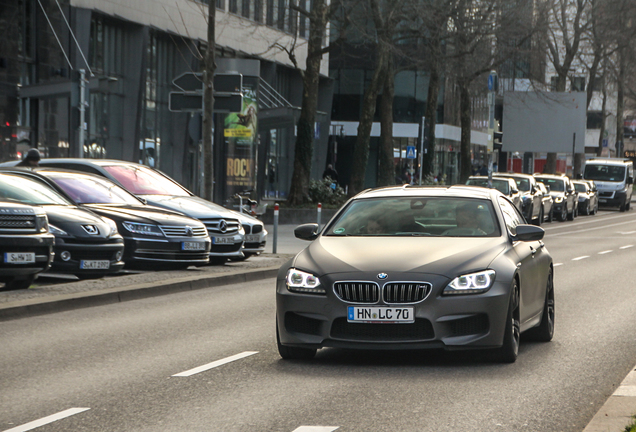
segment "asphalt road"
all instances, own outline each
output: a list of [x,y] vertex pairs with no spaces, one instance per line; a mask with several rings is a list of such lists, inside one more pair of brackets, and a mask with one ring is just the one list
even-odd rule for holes
[[274,329],[274,281],[221,287],[9,321],[0,324],[0,430],[28,430],[19,426],[57,414],[60,419],[40,427],[38,431],[408,431],[581,431],[636,362],[636,292],[633,282],[636,277],[636,212],[607,212],[591,217],[579,217],[573,222],[546,224],[546,244],[554,258],[557,315],[555,339],[550,343],[522,342],[518,362],[508,365],[493,363],[481,353],[397,352],[361,352],[333,349],[322,349],[313,361],[282,361],[277,354]]

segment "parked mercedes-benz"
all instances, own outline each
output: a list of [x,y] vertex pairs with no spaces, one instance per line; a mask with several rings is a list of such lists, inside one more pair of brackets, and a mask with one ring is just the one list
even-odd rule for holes
[[576,191],[578,194],[578,208],[579,213],[586,215],[594,215],[598,210],[598,197],[597,192],[593,190],[591,185],[589,181],[577,180],[572,181],[572,182]]
[[550,188],[550,192],[554,201],[554,213],[559,221],[572,220],[578,215],[578,195],[569,177],[564,175],[542,174],[535,174],[534,176],[538,182],[542,183]]
[[535,178],[531,175],[518,173],[502,173],[499,172],[493,173],[493,177],[501,177],[514,179],[521,194],[522,212],[528,223],[539,225],[543,222],[544,216],[542,213],[543,209],[542,200],[542,194],[538,187],[537,187]]
[[[500,177],[492,177],[492,187],[498,190],[508,197],[519,210],[523,212],[521,194],[516,183],[512,178]],[[488,176],[472,176],[467,179],[466,185],[488,187]]]
[[[226,208],[196,196],[171,178],[159,171],[144,165],[118,160],[67,158],[69,159],[41,159],[40,166],[70,169],[100,175],[109,179],[133,194],[143,199],[149,204],[183,213],[199,220],[205,224],[212,242],[210,256],[212,261],[222,261],[226,258],[243,258],[259,254],[265,250],[267,238],[267,232],[262,221],[244,214]],[[15,162],[9,162],[0,165],[1,166],[15,165]],[[244,232],[245,238],[239,240],[238,234]]]
[[70,273],[82,278],[96,278],[118,272],[123,268],[124,241],[113,220],[98,215],[86,209],[81,208],[47,185],[29,176],[24,176],[19,173],[0,171],[0,195],[3,199],[30,205],[42,206],[48,218],[48,229],[55,237],[55,257],[51,267],[51,271]]
[[0,291],[4,291],[29,288],[38,274],[49,268],[54,256],[53,247],[55,240],[54,236],[49,233],[47,216],[42,207],[32,206],[7,201],[3,199],[0,203],[0,283],[4,283]]
[[139,199],[106,178],[85,173],[51,168],[34,168],[33,171],[13,168],[17,175],[37,180],[50,186],[78,205],[95,213],[113,220],[125,241],[124,261],[127,267],[161,269],[170,269],[204,265],[209,262],[210,240],[204,225],[199,221],[176,212],[144,204]]
[[296,237],[313,242],[280,268],[276,282],[276,326],[278,350],[283,358],[312,358],[319,348],[330,347],[366,349],[490,349],[499,361],[512,362],[517,358],[521,332],[539,341],[549,341],[553,337],[555,314],[552,259],[542,240],[545,231],[540,227],[527,225],[523,216],[506,196],[495,190],[469,186],[435,187],[398,186],[373,189],[360,193],[347,202],[321,232],[317,224],[300,225],[295,230]]

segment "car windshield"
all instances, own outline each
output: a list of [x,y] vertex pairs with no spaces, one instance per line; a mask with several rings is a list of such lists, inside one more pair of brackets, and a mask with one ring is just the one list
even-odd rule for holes
[[124,204],[141,205],[142,203],[132,195],[122,188],[109,180],[100,178],[81,175],[51,174],[50,176],[54,182],[76,202],[82,204]]
[[4,174],[0,176],[0,200],[7,201],[19,202],[31,205],[75,205],[53,189],[38,181],[21,176]]
[[439,236],[462,237],[494,237],[500,235],[500,229],[490,200],[462,198],[420,197],[402,197],[398,198],[374,198],[354,200],[329,227],[325,233],[326,236]]
[[551,191],[554,192],[564,192],[565,190],[565,183],[563,180],[559,179],[537,177],[537,181],[541,182],[544,184],[549,186]]
[[[509,183],[507,180],[503,180],[493,179],[492,182],[493,187],[501,192],[506,195],[510,194],[509,193]],[[488,187],[488,179],[473,178],[468,180],[466,184],[469,185]]]
[[574,183],[575,190],[580,193],[587,193],[587,189],[585,185],[584,184]]
[[111,165],[102,167],[129,191],[134,194],[141,195],[161,195],[190,196],[188,192],[177,183],[154,170],[145,166],[123,165]]
[[516,183],[519,191],[527,192],[530,191],[530,182],[527,178],[523,178],[511,177]]
[[584,178],[587,179],[599,181],[622,182],[625,177],[625,167],[621,166],[597,165],[592,164],[588,164],[585,168],[584,173]]

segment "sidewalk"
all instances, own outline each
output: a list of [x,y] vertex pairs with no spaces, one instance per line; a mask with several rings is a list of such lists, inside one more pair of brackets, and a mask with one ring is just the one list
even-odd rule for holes
[[[230,262],[224,265],[210,266],[178,271],[161,271],[115,276],[97,280],[87,280],[38,286],[37,280],[32,288],[24,290],[0,292],[0,321],[63,311],[79,308],[126,301],[173,293],[238,283],[254,281],[275,277],[279,267],[309,243],[293,238],[293,225],[280,225],[278,229],[277,254],[272,253],[273,231],[271,226],[265,227],[269,232],[268,245],[265,253],[242,262]],[[623,432],[636,412],[636,370],[632,370],[621,384],[593,418],[583,432]]]

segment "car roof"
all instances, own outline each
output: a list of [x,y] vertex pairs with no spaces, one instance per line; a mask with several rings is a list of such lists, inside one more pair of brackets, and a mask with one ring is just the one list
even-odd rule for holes
[[496,172],[498,173],[493,173],[493,176],[505,177],[512,178],[516,177],[521,178],[533,178],[533,176],[528,174],[520,173],[510,173]]
[[135,162],[126,161],[111,159],[96,159],[74,158],[47,158],[41,160],[40,163],[77,163],[85,165],[96,165],[100,166],[121,165],[131,165],[146,166]]
[[548,178],[564,180],[570,178],[563,174],[548,174],[540,173],[536,173],[535,172],[534,177],[541,178]]
[[[474,179],[478,179],[482,180],[483,179],[487,180],[488,178],[488,176],[471,176],[470,175],[469,180]],[[508,180],[512,180],[511,178],[507,177],[504,177],[500,178],[496,178],[498,179],[493,178],[493,180],[504,181]]]
[[632,161],[628,159],[612,158],[593,158],[586,160],[586,164],[612,165],[633,165]]
[[498,190],[477,186],[458,185],[448,186],[425,186],[405,185],[403,186],[391,186],[369,189],[361,192],[354,197],[355,199],[368,198],[401,197],[419,197],[423,196],[434,197],[470,198],[483,199],[492,199],[493,195],[502,195]]

